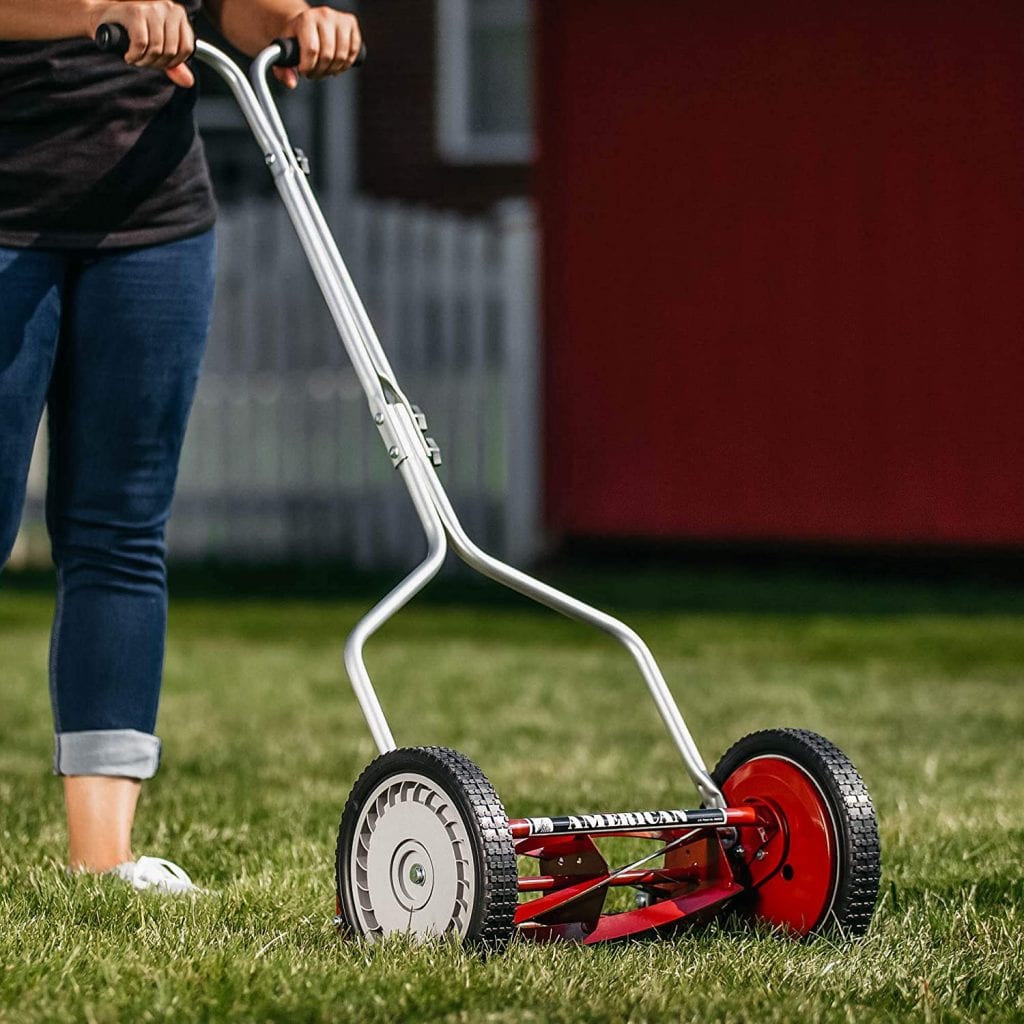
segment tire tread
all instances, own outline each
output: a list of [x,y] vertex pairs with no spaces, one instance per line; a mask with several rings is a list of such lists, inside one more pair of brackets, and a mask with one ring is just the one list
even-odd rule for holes
[[810,772],[826,795],[836,819],[839,832],[837,839],[841,858],[839,886],[829,917],[812,930],[817,934],[839,933],[854,938],[863,936],[869,928],[878,898],[881,870],[881,851],[876,812],[864,780],[850,759],[834,744],[823,736],[805,729],[783,728],[758,731],[742,737],[727,750],[712,773],[714,781],[720,787],[739,766],[754,757],[777,753],[794,759]]
[[461,807],[467,828],[477,843],[477,897],[465,941],[467,945],[493,952],[502,950],[511,940],[518,897],[518,870],[512,834],[503,804],[482,770],[468,757],[453,748],[431,746],[399,748],[381,755],[366,767],[352,787],[339,828],[336,850],[336,883],[342,915],[349,927],[355,927],[343,899],[343,879],[346,832],[353,828],[363,798],[388,775],[410,770],[419,770],[448,788],[449,795],[457,799],[461,796]]

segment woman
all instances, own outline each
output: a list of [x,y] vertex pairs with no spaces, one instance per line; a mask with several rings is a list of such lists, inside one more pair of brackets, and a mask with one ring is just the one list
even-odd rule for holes
[[[201,0],[4,0],[0,8],[0,568],[10,555],[20,518],[33,442],[44,405],[48,412],[50,444],[47,522],[57,574],[57,598],[48,668],[56,737],[55,772],[63,777],[71,870],[115,874],[138,887],[179,893],[195,889],[187,874],[168,860],[132,856],[131,833],[141,782],[157,771],[161,744],[153,733],[163,665],[166,595],[163,539],[184,431],[197,380],[213,300],[214,206],[203,152],[194,128],[194,77],[186,62],[194,47],[192,23]],[[354,16],[299,0],[206,0],[205,11],[234,46],[253,55],[277,37],[296,37],[302,50],[297,72],[316,79],[349,69],[362,44]],[[91,41],[103,22],[124,24],[132,42],[124,59],[99,53]],[[288,88],[298,84],[295,70],[276,71]]]

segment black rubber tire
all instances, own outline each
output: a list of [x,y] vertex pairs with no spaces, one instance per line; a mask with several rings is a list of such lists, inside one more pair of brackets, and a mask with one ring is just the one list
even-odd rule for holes
[[740,739],[723,755],[712,774],[715,784],[722,788],[728,779],[740,766],[756,757],[777,755],[792,759],[810,775],[827,801],[837,828],[836,846],[839,853],[837,885],[832,905],[810,931],[811,935],[824,935],[854,938],[863,936],[868,930],[878,898],[881,864],[880,842],[875,809],[863,779],[848,757],[830,741],[813,732],[799,729],[775,729],[756,732]]
[[421,773],[442,788],[459,810],[472,844],[475,869],[475,899],[463,943],[469,947],[489,952],[499,952],[510,942],[514,929],[514,915],[518,901],[518,878],[515,848],[506,812],[494,789],[480,768],[463,754],[445,747],[399,748],[379,756],[362,772],[352,789],[342,815],[336,849],[336,886],[341,917],[350,930],[359,933],[358,919],[354,911],[347,867],[360,811],[377,786],[391,776],[409,772]]

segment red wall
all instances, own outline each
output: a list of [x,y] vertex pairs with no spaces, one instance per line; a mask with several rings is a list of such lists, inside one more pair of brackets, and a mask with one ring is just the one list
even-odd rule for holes
[[541,193],[545,237],[546,411],[548,518],[553,529],[566,534],[944,542],[1021,542],[1024,536],[1024,9],[1019,0],[859,0],[855,2],[539,0]]

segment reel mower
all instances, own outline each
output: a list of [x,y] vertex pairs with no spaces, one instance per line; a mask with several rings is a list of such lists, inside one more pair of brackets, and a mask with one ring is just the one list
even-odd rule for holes
[[[421,410],[405,396],[363,306],[308,182],[309,161],[291,144],[268,85],[270,67],[298,64],[296,40],[278,40],[254,58],[249,81],[229,56],[200,40],[194,55],[223,77],[241,107],[288,212],[365,395],[388,458],[404,483],[426,535],[424,560],[359,622],[345,643],[345,667],[380,754],[355,782],[342,815],[336,851],[337,923],[352,933],[374,939],[400,932],[419,937],[453,935],[472,947],[500,950],[516,935],[538,941],[604,942],[700,922],[732,911],[800,938],[825,932],[855,937],[867,931],[878,895],[880,856],[875,812],[864,782],[848,758],[829,741],[809,731],[790,729],[759,731],[736,742],[709,773],[651,651],[626,624],[496,559],[477,546],[465,532],[435,470],[441,456]],[[441,567],[449,545],[473,569],[539,603],[609,634],[631,654],[697,792],[699,806],[691,809],[633,810],[510,819],[483,771],[460,752],[440,747],[398,748],[367,672],[362,652],[368,639],[432,579]],[[650,852],[612,868],[600,848],[620,838],[650,844]],[[126,52],[129,39],[121,26],[103,25],[96,44],[109,52]],[[636,906],[617,914],[604,911],[611,888],[633,889]]]
[[[710,779],[722,798],[697,809],[650,810],[509,819],[495,791],[479,768],[460,752],[439,746],[384,751],[359,777],[344,808],[336,850],[338,922],[358,934],[377,938],[397,931],[425,935],[454,932],[469,944],[491,949],[504,947],[515,932],[534,941],[570,940],[591,944],[704,921],[730,910],[799,938],[821,933],[857,937],[867,931],[879,886],[879,841],[874,811],[863,781],[849,759],[827,739],[805,730],[781,729],[748,734],[725,753]],[[651,852],[612,869],[598,846],[617,837],[649,841]],[[605,901],[612,887],[630,887],[636,892],[636,909],[605,914]],[[524,874],[516,870],[519,857],[535,866]]]

